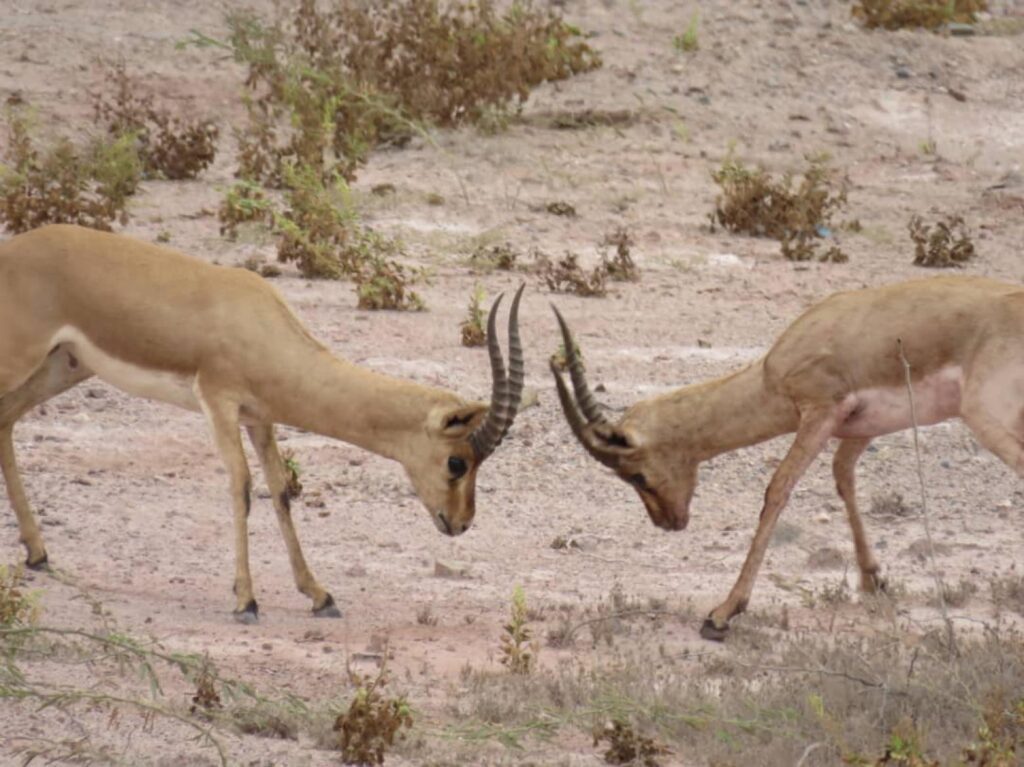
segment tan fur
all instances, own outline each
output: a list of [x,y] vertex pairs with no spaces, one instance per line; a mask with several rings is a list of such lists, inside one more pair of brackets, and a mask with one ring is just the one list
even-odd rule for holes
[[712,611],[701,633],[708,638],[722,639],[730,618],[745,609],[774,526],[796,482],[832,437],[842,439],[833,464],[837,488],[846,505],[864,591],[878,587],[878,566],[869,548],[854,496],[854,466],[872,438],[911,426],[909,403],[897,339],[901,340],[911,368],[918,424],[933,423],[960,416],[982,444],[1024,476],[1024,288],[981,278],[953,275],[837,294],[812,307],[791,325],[762,359],[731,375],[637,403],[615,424],[590,423],[582,437],[625,479],[634,483],[654,523],[668,530],[686,527],[699,463],[719,454],[795,431],[797,437],[771,479],[755,536],[739,577],[726,600]]
[[[315,611],[334,604],[306,566],[287,508],[283,464],[273,438],[272,424],[282,423],[335,437],[401,462],[438,529],[450,534],[461,534],[473,521],[475,476],[479,464],[468,438],[487,413],[487,404],[468,402],[449,392],[387,377],[335,357],[305,329],[272,286],[247,270],[210,265],[162,247],[125,237],[62,224],[31,231],[0,244],[0,464],[31,565],[45,563],[47,552],[26,500],[14,460],[12,432],[14,423],[31,408],[95,373],[128,390],[204,411],[230,477],[235,526],[237,612],[256,614],[249,568],[246,517],[250,480],[238,429],[244,424],[263,464],[299,590],[312,599]],[[469,471],[455,480],[446,468],[450,455],[464,459]]]

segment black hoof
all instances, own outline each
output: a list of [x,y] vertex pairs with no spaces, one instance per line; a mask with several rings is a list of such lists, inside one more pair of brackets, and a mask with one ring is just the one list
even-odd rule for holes
[[27,558],[25,564],[28,569],[35,571],[43,571],[49,569],[48,562],[48,555],[44,552],[43,556],[39,559],[34,561],[30,558]]
[[703,639],[720,642],[724,641],[728,633],[729,629],[728,623],[721,627],[716,626],[713,620],[709,616],[704,622],[700,630],[700,635]]
[[252,598],[243,610],[237,610],[233,612],[233,616],[236,622],[246,625],[256,624],[258,621],[258,606],[255,600]]
[[313,609],[313,615],[317,618],[338,618],[342,617],[342,613],[336,605],[332,596],[328,594],[325,602],[321,607]]

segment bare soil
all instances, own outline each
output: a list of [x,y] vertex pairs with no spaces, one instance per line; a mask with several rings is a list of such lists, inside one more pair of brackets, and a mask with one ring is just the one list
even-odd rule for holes
[[[94,379],[41,408],[20,423],[15,437],[25,483],[41,518],[52,562],[66,578],[31,574],[45,626],[97,628],[102,617],[126,635],[155,638],[168,649],[207,654],[225,675],[311,700],[344,702],[350,690],[346,668],[372,671],[386,642],[396,691],[406,692],[418,714],[414,741],[389,763],[601,764],[586,732],[569,726],[550,739],[523,738],[521,751],[453,735],[466,667],[498,671],[498,641],[514,585],[522,585],[533,608],[541,668],[597,659],[611,651],[587,639],[566,650],[542,645],[562,610],[579,617],[618,588],[642,604],[661,604],[685,617],[640,627],[649,645],[678,658],[689,652],[730,653],[698,638],[699,617],[724,598],[744,559],[767,480],[789,442],[785,438],[720,457],[703,466],[689,530],[669,535],[650,524],[636,495],[584,454],[562,419],[546,363],[559,341],[548,303],[554,299],[579,335],[591,377],[611,407],[726,372],[762,353],[801,310],[834,291],[930,275],[912,264],[909,217],[961,213],[973,229],[979,256],[964,272],[1024,281],[1024,36],[947,37],[921,31],[865,32],[850,21],[848,2],[701,2],[698,52],[682,54],[673,49],[697,3],[565,0],[566,17],[594,35],[606,65],[594,73],[536,91],[509,129],[492,136],[467,127],[374,155],[353,186],[367,223],[404,240],[414,261],[430,269],[425,314],[360,312],[350,284],[306,281],[289,269],[275,283],[308,326],[340,355],[377,370],[485,399],[490,385],[486,352],[460,347],[458,322],[478,281],[491,297],[528,280],[521,321],[527,354],[527,382],[539,395],[479,475],[477,521],[470,533],[454,540],[439,536],[397,465],[318,435],[281,428],[280,439],[301,463],[305,492],[294,511],[309,562],[345,613],[341,620],[314,620],[294,586],[268,498],[258,498],[251,519],[253,567],[262,613],[258,626],[240,626],[231,619],[231,521],[225,476],[200,416],[126,396]],[[223,36],[222,8],[194,0],[0,0],[0,99],[17,94],[37,109],[42,129],[92,131],[90,91],[100,86],[98,58],[120,57],[171,103],[216,117],[223,133],[216,165],[196,182],[146,182],[124,232],[227,265],[275,254],[269,238],[222,241],[214,212],[235,168],[231,126],[240,125],[241,70],[216,49],[175,48],[191,29]],[[992,616],[987,582],[1016,570],[1022,550],[1024,492],[1014,474],[955,421],[921,431],[923,469],[942,575],[977,582],[979,593],[952,613],[963,622]],[[806,153],[827,152],[851,180],[850,204],[840,218],[860,220],[861,233],[838,232],[849,264],[793,264],[782,259],[776,242],[709,231],[716,189],[709,175],[731,148],[745,161],[778,171],[802,169]],[[857,575],[845,518],[825,458],[799,484],[762,571],[749,616],[735,620],[734,631],[785,608],[792,630],[856,633],[875,620],[857,600],[825,615],[805,597]],[[179,724],[126,711],[118,718],[83,706],[64,711],[0,701],[0,761],[13,764],[31,743],[81,738],[106,760],[134,764],[210,764],[217,757]],[[896,609],[926,630],[938,621],[922,539],[912,434],[879,438],[858,469],[862,504],[898,491],[911,509],[907,515],[868,514],[869,533],[889,579],[905,588]],[[615,285],[605,300],[550,295],[531,275],[472,272],[466,258],[477,245],[508,241],[521,251],[578,252],[592,266],[601,237],[620,224],[634,233],[641,282]],[[230,761],[242,764],[336,764],[339,758],[305,736],[296,741],[225,734]],[[136,682],[45,656],[25,666],[48,681],[115,692]],[[568,130],[550,128],[550,117],[583,110],[630,113],[620,124]],[[12,513],[0,527],[0,562],[22,560]],[[1024,2],[992,3],[994,19],[1021,19]],[[579,216],[565,219],[543,211],[549,201],[571,202]],[[675,755],[663,763],[702,764],[700,754]],[[465,571],[461,577],[438,577],[437,562]],[[382,198],[368,191],[386,182],[397,191]],[[192,692],[179,684],[168,693],[183,702]],[[436,625],[416,619],[428,605]],[[579,545],[552,549],[560,535]]]

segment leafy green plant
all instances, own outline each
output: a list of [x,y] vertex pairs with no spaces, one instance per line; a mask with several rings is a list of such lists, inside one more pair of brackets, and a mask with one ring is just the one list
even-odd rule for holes
[[970,231],[960,215],[951,215],[930,225],[925,224],[920,216],[914,215],[907,226],[915,248],[914,265],[935,268],[958,268],[974,258],[976,254]]
[[478,284],[471,295],[467,311],[467,316],[460,324],[462,346],[473,347],[486,345],[486,331],[484,326],[485,316],[482,304],[485,294],[483,288]]
[[220,205],[217,214],[220,225],[219,229],[221,236],[231,240],[237,239],[240,226],[247,223],[270,224],[273,220],[273,205],[266,195],[264,188],[260,185],[249,181],[241,180],[230,187]]
[[893,30],[908,27],[923,27],[929,29],[935,29],[949,22],[971,23],[976,20],[977,14],[988,9],[987,0],[861,0],[853,5],[851,10],[853,17],[859,19],[868,29],[879,28]]
[[286,488],[289,498],[294,499],[300,497],[303,490],[303,486],[301,480],[301,467],[297,458],[292,450],[288,449],[281,452],[285,468],[286,476]]
[[696,52],[699,48],[698,30],[699,26],[699,11],[694,11],[689,22],[687,27],[682,34],[676,35],[673,39],[673,46],[678,52],[685,53]]
[[501,662],[512,674],[530,674],[535,663],[536,645],[532,640],[532,632],[528,625],[526,595],[522,586],[516,586],[513,592],[509,620],[504,626],[500,649],[501,655]]
[[8,231],[16,233],[51,223],[72,223],[108,231],[116,220],[124,224],[128,219],[127,200],[136,191],[141,175],[141,165],[132,136],[127,135],[111,140],[98,139],[81,148],[63,136],[41,150],[31,135],[32,123],[23,115],[9,113],[7,151],[0,166],[0,220]]
[[717,224],[730,231],[780,240],[783,257],[795,261],[817,260],[839,262],[847,260],[845,254],[834,244],[821,255],[818,251],[819,242],[832,230],[832,219],[835,213],[845,206],[847,198],[846,181],[837,179],[824,156],[810,157],[800,183],[794,187],[794,176],[789,172],[776,181],[764,168],[749,169],[730,154],[718,170],[712,172],[712,177],[721,190],[710,218],[713,229]]
[[382,666],[377,676],[371,678],[353,674],[353,681],[356,685],[356,692],[347,710],[338,716],[333,728],[337,735],[337,742],[344,764],[363,765],[383,765],[387,751],[392,747],[401,729],[411,727],[413,722],[411,710],[404,696],[395,698],[385,697],[382,691],[388,681],[386,667]]
[[372,254],[359,262],[352,278],[355,284],[358,298],[357,308],[371,310],[406,310],[419,311],[426,307],[421,298],[416,292],[409,289],[410,284],[414,282],[417,276],[417,271],[404,266],[393,259],[377,254]]

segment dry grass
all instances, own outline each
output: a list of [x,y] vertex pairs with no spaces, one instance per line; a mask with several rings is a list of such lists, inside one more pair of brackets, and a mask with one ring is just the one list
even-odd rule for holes
[[912,217],[908,225],[908,229],[915,248],[914,265],[935,268],[960,268],[975,257],[976,253],[970,231],[961,216],[952,215],[927,226],[919,215]]
[[863,23],[869,29],[880,28],[890,30],[900,29],[905,27],[935,29],[949,22],[971,23],[975,21],[978,13],[988,10],[987,0],[861,0],[852,6],[852,15]]

